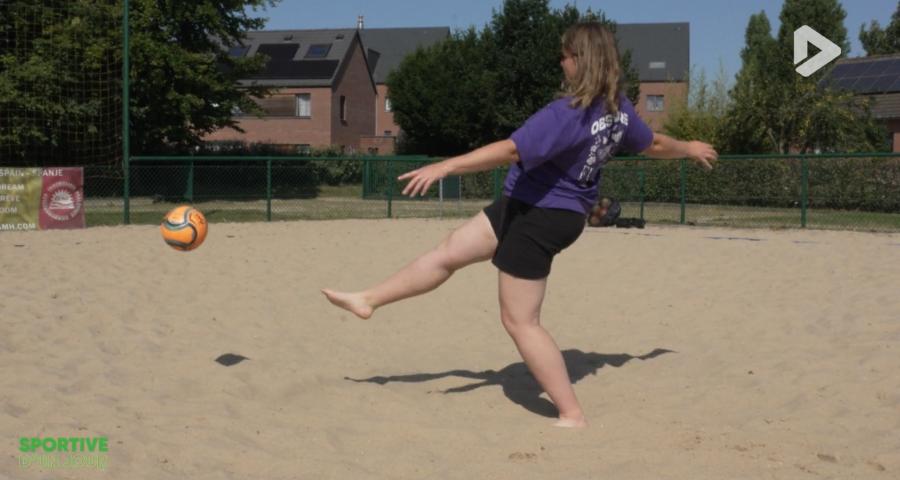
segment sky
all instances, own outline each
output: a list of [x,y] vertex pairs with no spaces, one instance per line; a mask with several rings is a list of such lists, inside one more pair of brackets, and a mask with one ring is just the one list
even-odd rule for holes
[[[708,77],[715,77],[722,65],[729,83],[741,66],[739,54],[744,45],[744,32],[751,14],[765,11],[772,25],[773,34],[777,33],[782,0],[695,0],[691,1],[651,0],[590,1],[582,0],[550,0],[551,8],[560,8],[570,3],[584,12],[588,7],[595,11],[603,11],[610,19],[622,23],[690,22],[690,59],[694,68],[704,69]],[[448,26],[452,31],[468,29],[471,25],[480,30],[491,20],[493,10],[501,9],[502,0],[335,0],[326,2],[305,0],[282,0],[276,5],[256,14],[270,19],[265,29],[355,28],[358,14],[363,16],[367,28]],[[857,36],[861,25],[876,20],[884,27],[897,7],[897,0],[843,0],[842,5],[847,14],[845,24],[851,44],[850,57],[865,55]]]

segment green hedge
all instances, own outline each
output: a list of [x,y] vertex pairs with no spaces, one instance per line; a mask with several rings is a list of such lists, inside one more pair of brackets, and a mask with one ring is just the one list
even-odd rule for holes
[[[881,212],[900,212],[900,155],[875,157],[819,157],[802,159],[797,157],[722,157],[711,173],[685,160],[684,178],[686,203],[789,208],[800,206],[803,192],[803,162],[807,165],[808,207]],[[266,183],[266,162],[259,160],[194,160],[192,192],[188,187],[190,170],[188,161],[132,162],[131,194],[171,200],[184,198],[188,192],[202,198],[264,198]],[[397,160],[340,156],[339,151],[307,152],[320,155],[322,159],[298,160],[272,160],[272,187],[275,198],[308,198],[316,196],[323,185],[362,184],[364,194],[369,198],[384,198],[393,178],[404,172],[424,165],[435,160],[424,158]],[[613,161],[604,169],[601,194],[628,201],[680,203],[682,187],[681,161],[627,158]],[[505,169],[462,176],[462,197],[468,199],[491,199],[498,193],[506,174]],[[87,195],[121,195],[121,189],[115,179],[122,174],[118,170],[86,169],[86,175],[107,178],[106,188],[86,190]],[[275,157],[297,153],[261,148],[240,153]],[[395,184],[394,196],[398,198],[401,185]],[[437,189],[432,189],[427,198],[437,197]],[[233,154],[237,152],[218,150],[216,154]]]
[[[712,172],[708,171],[686,161],[685,174],[685,196],[688,203],[776,207],[800,206],[803,178],[801,158],[731,158],[723,157]],[[823,208],[888,212],[900,212],[900,156],[896,157],[807,158],[808,172],[808,206]],[[603,194],[631,201],[641,200],[640,175],[644,175],[643,199],[648,202],[678,203],[681,198],[680,160],[629,160],[614,161],[606,167],[602,186]]]

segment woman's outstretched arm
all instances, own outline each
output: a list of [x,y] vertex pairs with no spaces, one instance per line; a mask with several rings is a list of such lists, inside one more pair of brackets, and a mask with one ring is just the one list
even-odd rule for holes
[[425,194],[433,183],[449,175],[457,175],[487,170],[499,166],[512,164],[519,161],[518,151],[515,144],[512,140],[507,139],[483,146],[468,153],[454,157],[411,171],[399,176],[398,180],[410,180],[401,194],[412,196]]
[[718,158],[718,154],[712,146],[706,143],[698,141],[681,141],[673,138],[666,135],[654,132],[653,142],[649,148],[642,152],[643,155],[653,158],[664,159],[691,158],[706,169],[712,169],[712,166]]

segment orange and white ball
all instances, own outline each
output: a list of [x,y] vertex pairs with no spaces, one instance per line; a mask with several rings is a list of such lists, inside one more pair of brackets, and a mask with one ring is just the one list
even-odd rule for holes
[[201,245],[207,236],[208,224],[203,214],[198,210],[190,206],[183,205],[175,208],[166,214],[160,228],[163,238],[168,245],[177,250],[188,251],[195,249]]

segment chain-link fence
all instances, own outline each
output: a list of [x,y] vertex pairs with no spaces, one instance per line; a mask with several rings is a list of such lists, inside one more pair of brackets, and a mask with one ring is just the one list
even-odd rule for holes
[[610,163],[604,172],[603,193],[624,201],[623,215],[643,218],[651,223],[741,227],[843,229],[882,231],[900,231],[900,153],[869,154],[777,155],[756,156],[740,155],[722,156],[713,171],[707,171],[686,160],[625,160]]
[[124,195],[125,175],[122,169],[85,167],[86,220],[88,225],[110,225],[124,223],[159,223],[166,212],[179,204],[190,203],[202,211],[211,222],[348,219],[352,218],[467,217],[476,213],[500,193],[499,186],[505,172],[498,171],[448,178],[437,184],[425,196],[412,199],[401,195],[402,185],[395,179],[398,175],[436,160],[422,156],[382,157],[263,157],[233,156],[201,157],[160,157],[133,157],[129,170],[128,195]]
[[[211,222],[221,222],[374,218],[439,218],[471,216],[501,194],[505,169],[444,179],[421,198],[410,199],[401,195],[403,184],[395,179],[398,175],[437,160],[420,156],[315,158],[307,157],[136,157],[130,164],[129,196],[124,196],[125,175],[116,167],[85,167],[86,224],[158,223],[166,211],[181,203],[191,203],[205,213]],[[619,199],[623,205],[623,216],[644,218],[649,224],[676,224],[742,227],[846,229],[882,231],[900,231],[900,154],[836,155],[722,156],[713,171],[707,171],[685,160],[616,159],[605,168],[601,194]]]

